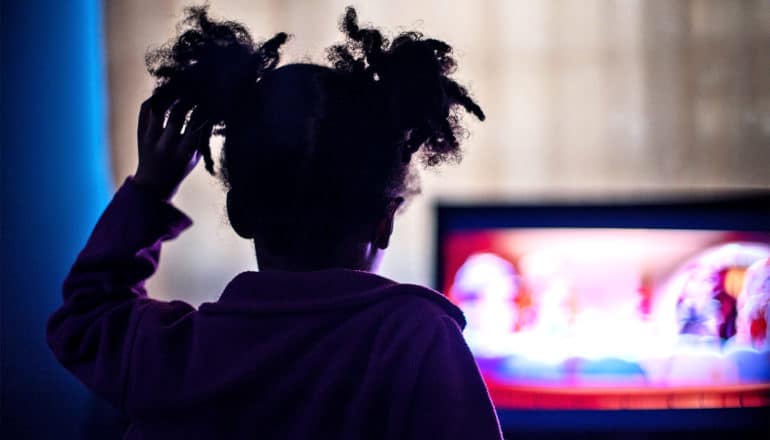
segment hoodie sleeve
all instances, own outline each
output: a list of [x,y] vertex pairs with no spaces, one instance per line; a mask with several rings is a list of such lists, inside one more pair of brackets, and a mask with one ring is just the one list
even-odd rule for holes
[[148,299],[143,283],[155,272],[158,265],[162,241],[172,239],[192,224],[190,219],[171,205],[136,184],[129,177],[117,192],[97,223],[86,245],[77,258],[63,284],[63,303],[49,319],[47,326],[47,341],[56,358],[84,384],[118,408],[123,409],[132,343],[140,322],[147,310],[172,320],[194,311],[193,307],[181,301],[165,302]]
[[450,316],[440,316],[435,326],[431,343],[424,354],[416,382],[405,438],[414,439],[438,438],[445,439],[502,439],[499,423],[488,393],[477,366],[456,322]]

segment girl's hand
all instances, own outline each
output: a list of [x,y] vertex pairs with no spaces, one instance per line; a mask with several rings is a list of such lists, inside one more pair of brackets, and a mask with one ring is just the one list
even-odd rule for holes
[[[137,134],[138,140],[138,165],[134,178],[135,183],[152,191],[165,200],[170,200],[177,190],[182,181],[192,170],[199,161],[201,156],[198,150],[202,143],[208,142],[211,133],[212,125],[196,112],[192,103],[177,100],[169,105],[154,95],[143,103],[140,110]],[[171,112],[165,125],[164,121],[167,111]],[[187,114],[192,113],[191,117]]]

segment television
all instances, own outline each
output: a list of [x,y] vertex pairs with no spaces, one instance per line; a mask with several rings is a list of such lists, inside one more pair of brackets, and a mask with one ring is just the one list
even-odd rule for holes
[[463,311],[468,322],[464,334],[497,409],[504,431],[536,433],[598,432],[611,433],[651,432],[658,433],[704,432],[770,433],[770,329],[770,191],[751,192],[597,203],[553,202],[453,204],[436,204],[435,287]]

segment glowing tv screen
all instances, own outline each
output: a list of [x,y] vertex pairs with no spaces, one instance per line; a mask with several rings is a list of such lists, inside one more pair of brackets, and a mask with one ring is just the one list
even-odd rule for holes
[[760,207],[737,202],[681,204],[676,203],[615,206],[585,206],[443,207],[439,209],[438,264],[438,288],[465,313],[467,324],[464,334],[498,409],[660,409],[761,407],[770,404],[770,229],[767,205]]

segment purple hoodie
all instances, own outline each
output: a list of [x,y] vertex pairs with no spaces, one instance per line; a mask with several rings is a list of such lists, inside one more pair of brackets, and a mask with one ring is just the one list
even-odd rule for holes
[[501,439],[498,422],[480,374],[460,331],[466,325],[461,311],[435,291],[415,285],[401,284],[367,272],[339,269],[305,272],[242,272],[230,282],[217,302],[194,307],[181,301],[164,302],[148,298],[143,283],[157,268],[162,240],[173,239],[192,222],[177,209],[135,185],[129,177],[108,206],[65,281],[63,291],[64,304],[50,317],[47,330],[48,343],[61,363],[88,387],[124,412],[131,421],[126,439],[264,438],[403,439],[415,438],[472,439]]

